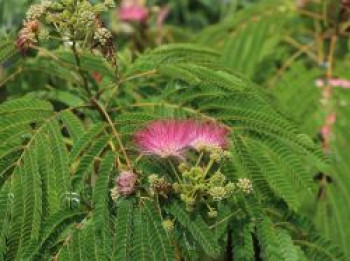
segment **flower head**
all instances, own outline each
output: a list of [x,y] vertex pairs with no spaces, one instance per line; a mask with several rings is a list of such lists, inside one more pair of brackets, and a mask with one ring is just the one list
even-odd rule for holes
[[144,154],[157,155],[163,158],[172,156],[181,158],[183,153],[190,145],[194,138],[195,133],[194,128],[193,122],[188,120],[159,120],[151,123],[144,129],[141,130],[134,135],[134,140],[136,144],[139,148]]
[[116,181],[116,183],[118,190],[119,194],[124,195],[124,196],[132,194],[135,190],[135,186],[137,178],[137,176],[131,171],[122,171]]
[[195,128],[196,129],[195,134],[195,139],[191,142],[191,146],[197,150],[207,149],[220,148],[226,148],[228,145],[228,138],[227,140],[228,131],[226,128],[213,122],[208,122],[204,123],[196,123]]
[[118,16],[121,21],[126,22],[134,22],[145,23],[148,18],[149,12],[148,10],[140,1],[136,0],[124,0],[122,3],[121,7],[118,11]]

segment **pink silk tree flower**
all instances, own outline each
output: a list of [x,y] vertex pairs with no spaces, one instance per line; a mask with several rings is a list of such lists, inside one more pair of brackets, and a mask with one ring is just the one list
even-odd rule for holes
[[126,196],[132,194],[135,190],[135,185],[137,180],[137,176],[131,171],[124,171],[122,172],[121,172],[116,181],[116,183],[118,190],[119,194]]
[[134,137],[134,141],[137,146],[143,154],[153,155],[157,155],[163,158],[171,157],[172,156],[181,158],[186,149],[190,148],[190,145],[194,138],[196,131],[196,126],[194,121],[188,120],[175,120],[159,120],[152,122],[145,128],[135,133]]
[[350,81],[346,79],[338,78],[332,78],[327,81],[328,80],[326,79],[316,79],[315,83],[317,87],[323,87],[327,85],[327,82],[332,87],[338,87],[348,89],[350,88]]
[[149,14],[149,10],[144,6],[140,0],[123,0],[120,8],[118,11],[118,16],[121,21],[126,22],[135,22],[144,23],[147,21]]
[[207,149],[214,148],[220,148],[224,149],[228,147],[228,135],[229,131],[223,126],[213,122],[206,122],[204,123],[197,123],[196,125],[195,138],[191,143],[191,147],[195,148],[197,150]]

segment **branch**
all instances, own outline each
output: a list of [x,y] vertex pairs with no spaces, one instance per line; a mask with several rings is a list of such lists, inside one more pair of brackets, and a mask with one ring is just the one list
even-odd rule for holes
[[114,124],[106,110],[96,99],[96,98],[93,97],[91,100],[92,102],[96,107],[100,114],[107,122],[111,128],[114,135],[118,143],[124,157],[125,157],[126,163],[129,169],[131,169],[132,168],[131,163],[128,157],[125,149],[123,145],[121,140],[120,135],[114,125]]

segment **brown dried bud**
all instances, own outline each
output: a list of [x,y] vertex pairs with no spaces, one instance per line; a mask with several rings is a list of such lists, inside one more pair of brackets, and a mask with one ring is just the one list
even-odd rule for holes
[[24,21],[23,26],[18,35],[18,37],[16,43],[17,47],[23,52],[21,53],[26,53],[29,49],[32,46],[37,42],[36,37],[38,35],[40,28],[40,24],[38,20],[33,20],[31,21],[25,22]]
[[171,184],[166,181],[167,180],[162,179],[158,179],[154,181],[152,185],[152,189],[156,194],[160,194],[166,197],[172,190],[172,188]]

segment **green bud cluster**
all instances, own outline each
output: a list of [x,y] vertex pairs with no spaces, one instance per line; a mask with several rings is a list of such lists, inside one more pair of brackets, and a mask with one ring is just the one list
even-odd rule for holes
[[105,0],[104,3],[104,4],[106,7],[107,8],[114,8],[115,7],[115,3],[114,0]]
[[165,219],[162,223],[162,224],[164,228],[168,233],[173,231],[174,229],[174,223],[173,221],[169,219]]
[[235,189],[235,185],[231,182],[227,182],[227,177],[218,170],[213,173],[209,173],[210,167],[200,167],[197,165],[193,167],[184,166],[184,164],[180,164],[178,168],[181,172],[182,180],[178,183],[173,184],[174,191],[180,195],[180,199],[184,202],[188,211],[192,211],[197,203],[202,202],[215,202],[223,200],[227,198],[232,195]]
[[247,194],[251,194],[253,190],[253,188],[251,180],[250,180],[246,178],[240,178],[242,179],[238,179],[238,181],[236,185],[238,189],[242,191],[243,193]]
[[28,21],[32,21],[41,19],[45,13],[47,9],[51,4],[51,2],[47,1],[46,1],[41,4],[35,4],[30,7],[26,14],[26,18]]
[[97,4],[93,5],[89,0],[59,0],[54,2],[46,1],[40,4],[35,4],[31,6],[27,13],[27,21],[39,20],[46,23],[48,25],[54,25],[54,28],[63,36],[67,37],[71,40],[78,41],[85,41],[94,38],[98,40],[101,46],[106,45],[108,39],[111,39],[111,33],[100,25],[97,18],[100,13],[114,6],[114,0],[107,0],[102,4]]
[[111,38],[112,38],[112,34],[111,33],[108,29],[104,28],[98,28],[95,33],[94,38],[101,46],[106,46],[106,45]]
[[222,148],[217,147],[214,147],[207,149],[210,154],[210,159],[214,161],[215,162],[219,162],[224,159],[226,158],[230,158],[231,157],[231,153],[228,151],[223,150]]

